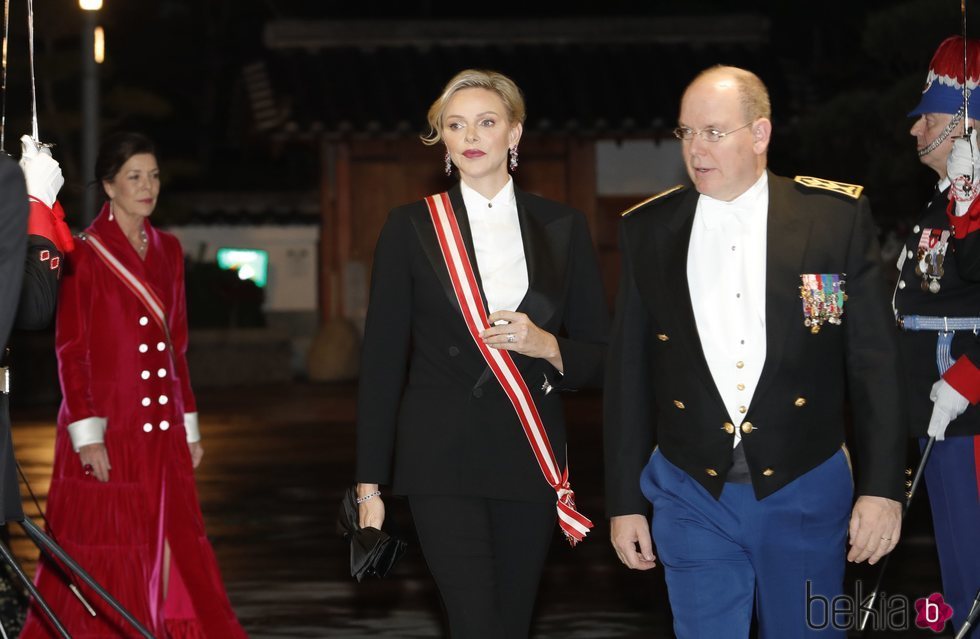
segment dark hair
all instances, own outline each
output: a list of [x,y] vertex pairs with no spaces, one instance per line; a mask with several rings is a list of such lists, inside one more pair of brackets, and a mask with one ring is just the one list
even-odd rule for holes
[[124,164],[133,156],[139,154],[147,154],[156,155],[155,146],[149,138],[139,133],[131,132],[120,132],[109,135],[105,138],[100,146],[95,165],[95,177],[99,187],[107,198],[103,185],[103,181],[112,181],[119,172]]

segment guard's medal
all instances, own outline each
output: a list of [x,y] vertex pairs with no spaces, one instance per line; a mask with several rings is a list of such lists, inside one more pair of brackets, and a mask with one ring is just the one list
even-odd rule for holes
[[801,274],[800,297],[803,305],[804,325],[809,328],[812,334],[817,334],[825,322],[836,325],[841,324],[844,308],[844,303],[847,297],[844,291],[845,279],[845,274],[830,273],[828,274]]
[[915,273],[922,279],[921,288],[924,292],[938,293],[941,287],[940,280],[944,274],[943,266],[950,236],[950,230],[924,228],[917,246]]

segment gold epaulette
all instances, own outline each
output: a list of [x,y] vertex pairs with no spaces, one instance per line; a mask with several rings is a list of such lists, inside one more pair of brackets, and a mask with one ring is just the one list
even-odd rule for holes
[[679,184],[656,194],[638,203],[622,212],[620,217],[625,217],[642,207],[650,203],[679,191],[685,188],[684,184]]
[[859,198],[864,188],[862,185],[851,184],[823,179],[809,176],[797,176],[794,181],[806,187],[821,189],[839,193],[855,199]]

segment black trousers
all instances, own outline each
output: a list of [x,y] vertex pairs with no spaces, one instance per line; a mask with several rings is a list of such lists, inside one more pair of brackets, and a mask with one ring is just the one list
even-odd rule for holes
[[456,639],[520,639],[528,636],[532,613],[543,567],[554,532],[556,517],[556,505],[456,496],[409,496],[409,502],[423,554],[438,587],[448,614],[451,638]]

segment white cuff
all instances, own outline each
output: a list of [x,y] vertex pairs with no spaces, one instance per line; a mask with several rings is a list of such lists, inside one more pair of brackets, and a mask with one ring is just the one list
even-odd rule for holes
[[188,443],[200,442],[201,438],[198,420],[198,412],[184,413],[184,424],[186,435],[186,439]]
[[75,452],[78,452],[81,447],[92,444],[99,444],[104,443],[104,434],[107,427],[107,419],[104,417],[90,417],[74,422],[70,423],[67,427]]

